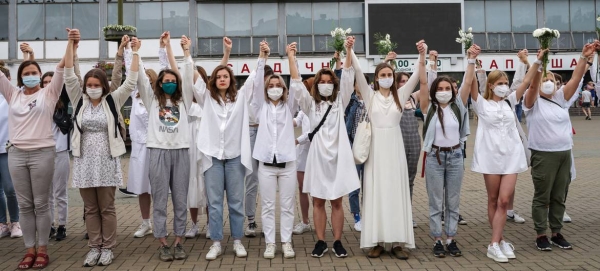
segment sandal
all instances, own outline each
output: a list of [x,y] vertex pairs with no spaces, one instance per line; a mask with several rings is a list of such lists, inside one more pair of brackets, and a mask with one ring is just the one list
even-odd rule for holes
[[[36,256],[35,254],[27,253],[23,258],[23,260],[19,263],[18,268],[20,270],[24,270],[29,269],[33,266]],[[26,258],[31,258],[31,260],[29,261],[25,261]]]
[[49,257],[47,254],[41,253],[37,253],[37,258],[42,258],[45,260],[39,261],[36,260],[32,268],[35,269],[42,269],[46,268],[49,263]]

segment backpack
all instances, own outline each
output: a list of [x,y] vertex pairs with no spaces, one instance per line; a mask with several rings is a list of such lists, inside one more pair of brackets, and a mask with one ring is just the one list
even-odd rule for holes
[[[125,139],[126,132],[125,130],[119,121],[119,115],[114,101],[111,95],[106,95],[105,99],[109,107],[114,119],[115,127],[115,133],[114,137],[117,138],[118,136],[117,131],[120,133],[123,140]],[[78,103],[74,114],[73,115],[73,122],[81,134],[83,132],[81,128],[77,122],[77,117],[83,104],[83,99],[80,99]]]
[[[431,105],[433,106],[430,106],[427,115],[426,120],[423,126],[423,131],[422,136],[424,139],[427,131],[427,130],[432,118],[435,113],[435,105]],[[462,130],[463,127],[462,118],[459,107],[454,102],[450,104],[451,109],[454,113],[458,120],[459,125],[459,129]]]

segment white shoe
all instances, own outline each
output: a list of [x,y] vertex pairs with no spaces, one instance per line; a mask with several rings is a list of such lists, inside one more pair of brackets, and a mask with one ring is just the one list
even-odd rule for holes
[[92,248],[88,253],[84,262],[84,267],[91,267],[96,266],[101,256],[101,252],[100,249],[96,248]]
[[508,258],[503,254],[498,244],[499,243],[492,243],[494,244],[488,246],[487,257],[493,259],[497,262],[508,262]]
[[0,223],[0,238],[6,237],[11,235],[11,232],[9,226],[5,224]]
[[206,232],[205,237],[206,239],[210,239],[210,231],[208,223],[206,227]]
[[105,248],[101,249],[101,255],[99,260],[98,261],[97,265],[100,266],[107,266],[111,264],[113,259],[114,259],[114,256],[111,249],[103,249]]
[[18,238],[23,236],[20,224],[18,223],[20,222],[18,222],[11,223],[11,227],[10,225],[11,231],[11,238]]
[[520,224],[525,223],[526,220],[515,212],[514,212],[512,217],[508,215],[507,216],[507,220],[515,222]]
[[274,243],[270,243],[266,245],[266,249],[263,255],[264,258],[267,259],[273,259],[275,258],[276,246]]
[[241,243],[234,243],[234,250],[236,254],[237,257],[242,258],[246,257],[247,255],[247,253],[244,247]]
[[563,222],[567,223],[571,223],[572,221],[571,217],[566,213],[566,212],[565,210],[563,218]]
[[222,251],[221,246],[219,245],[212,245],[210,248],[209,252],[206,255],[206,260],[211,261],[211,260],[215,260],[217,257],[221,255]]
[[199,235],[199,226],[198,228],[197,224],[192,223],[192,225],[190,229],[189,229],[185,235],[185,236],[187,239],[194,238],[198,235]]
[[303,232],[307,232],[311,231],[311,226],[308,224],[304,224],[303,222],[299,222],[295,227],[294,225],[293,234],[298,235],[305,233]]
[[245,230],[245,236],[248,237],[256,237],[256,229],[257,227],[256,222],[251,222],[253,223],[249,223]]
[[290,258],[294,258],[295,256],[295,252],[293,249],[292,244],[291,242],[287,242],[282,244],[282,249],[284,256],[284,258],[288,259]]
[[361,221],[359,221],[354,224],[354,228],[357,232],[361,232]]
[[145,236],[153,233],[151,223],[147,223],[143,222],[138,229],[134,234],[134,237],[137,238],[141,238]]
[[503,254],[509,259],[516,259],[516,255],[514,253],[514,246],[510,243],[506,242],[503,240],[502,240],[499,245]]

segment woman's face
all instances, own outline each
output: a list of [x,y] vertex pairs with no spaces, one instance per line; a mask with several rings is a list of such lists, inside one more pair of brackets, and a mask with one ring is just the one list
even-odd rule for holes
[[227,90],[229,87],[231,83],[231,78],[229,73],[226,69],[222,69],[218,71],[216,76],[217,78],[216,82],[217,86],[217,89],[222,90]]
[[449,82],[443,81],[441,81],[438,85],[436,91],[437,92],[448,91],[452,91],[452,86]]
[[21,77],[30,76],[36,76],[41,77],[41,73],[40,72],[35,65],[32,64],[23,68],[22,72]]
[[99,79],[93,77],[89,77],[86,82],[85,85],[87,89],[91,88],[93,89],[98,88],[102,88],[102,85]]
[[494,90],[493,89],[497,86],[501,86],[504,85],[509,86],[509,82],[507,78],[503,77],[502,77],[495,82],[496,83],[490,84],[490,89]]
[[267,88],[283,88],[283,86],[278,78],[271,78],[269,81]]
[[175,75],[169,73],[165,73],[162,79],[162,83],[177,83],[177,79]]
[[398,82],[398,88],[399,88],[405,85],[409,78],[405,75],[403,73],[400,77],[399,81]]
[[394,73],[392,69],[388,68],[382,68],[377,74],[375,79],[377,80],[381,79],[392,78],[394,77]]
[[319,79],[318,84],[334,84],[332,76],[328,74],[322,74],[320,77],[320,81]]
[[48,86],[51,82],[52,76],[48,75],[46,77],[42,78],[42,82],[43,86]]

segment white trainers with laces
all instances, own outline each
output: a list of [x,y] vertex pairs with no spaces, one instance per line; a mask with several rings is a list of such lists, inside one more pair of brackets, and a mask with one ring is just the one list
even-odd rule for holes
[[8,225],[0,223],[0,238],[6,237],[11,235],[10,227]]
[[357,232],[361,232],[361,221],[359,221],[354,224],[354,228]]
[[499,245],[504,255],[509,259],[516,259],[516,255],[514,253],[514,246],[510,243],[506,242],[503,240],[502,239]]
[[270,243],[266,245],[266,249],[263,255],[264,258],[267,259],[273,259],[275,258],[276,246],[274,243]]
[[311,231],[311,227],[309,224],[305,224],[302,222],[300,222],[294,226],[293,230],[293,234],[298,235],[305,233],[303,232],[307,232]]
[[134,234],[134,238],[141,238],[145,236],[153,233],[151,223],[149,223],[143,222],[138,229]]
[[293,249],[292,244],[291,242],[287,242],[282,244],[282,249],[284,256],[284,258],[288,259],[290,258],[294,258],[295,256],[295,252]]
[[189,229],[185,235],[185,236],[187,239],[194,238],[198,235],[199,235],[199,226],[198,228],[197,224],[192,223],[192,225],[190,229]]
[[507,220],[512,221],[516,223],[522,224],[525,223],[526,220],[518,214],[515,212],[514,212],[512,217],[508,215],[507,216]]
[[107,249],[103,248],[102,250],[101,248],[101,255],[99,260],[98,261],[97,265],[100,266],[107,266],[111,264],[113,259],[114,259],[114,256],[111,249]]
[[18,238],[23,236],[23,234],[19,222],[13,222],[10,227],[11,229],[11,238]]
[[492,259],[496,261],[497,262],[508,262],[508,258],[504,255],[499,246],[498,243],[492,243],[494,244],[488,246],[487,257]]
[[100,249],[96,248],[92,248],[88,253],[84,262],[84,267],[92,267],[97,265],[99,260],[101,256],[101,252]]
[[247,256],[247,253],[244,246],[240,243],[235,243],[234,241],[234,250],[236,254],[237,257],[243,258]]
[[208,223],[206,226],[206,232],[205,237],[206,239],[210,239],[210,229]]
[[206,260],[210,261],[214,260],[219,256],[221,255],[222,251],[221,246],[219,245],[212,245],[210,248],[209,252],[206,255]]
[[567,223],[571,223],[572,221],[571,217],[566,213],[566,212],[565,210],[563,218],[563,222]]

